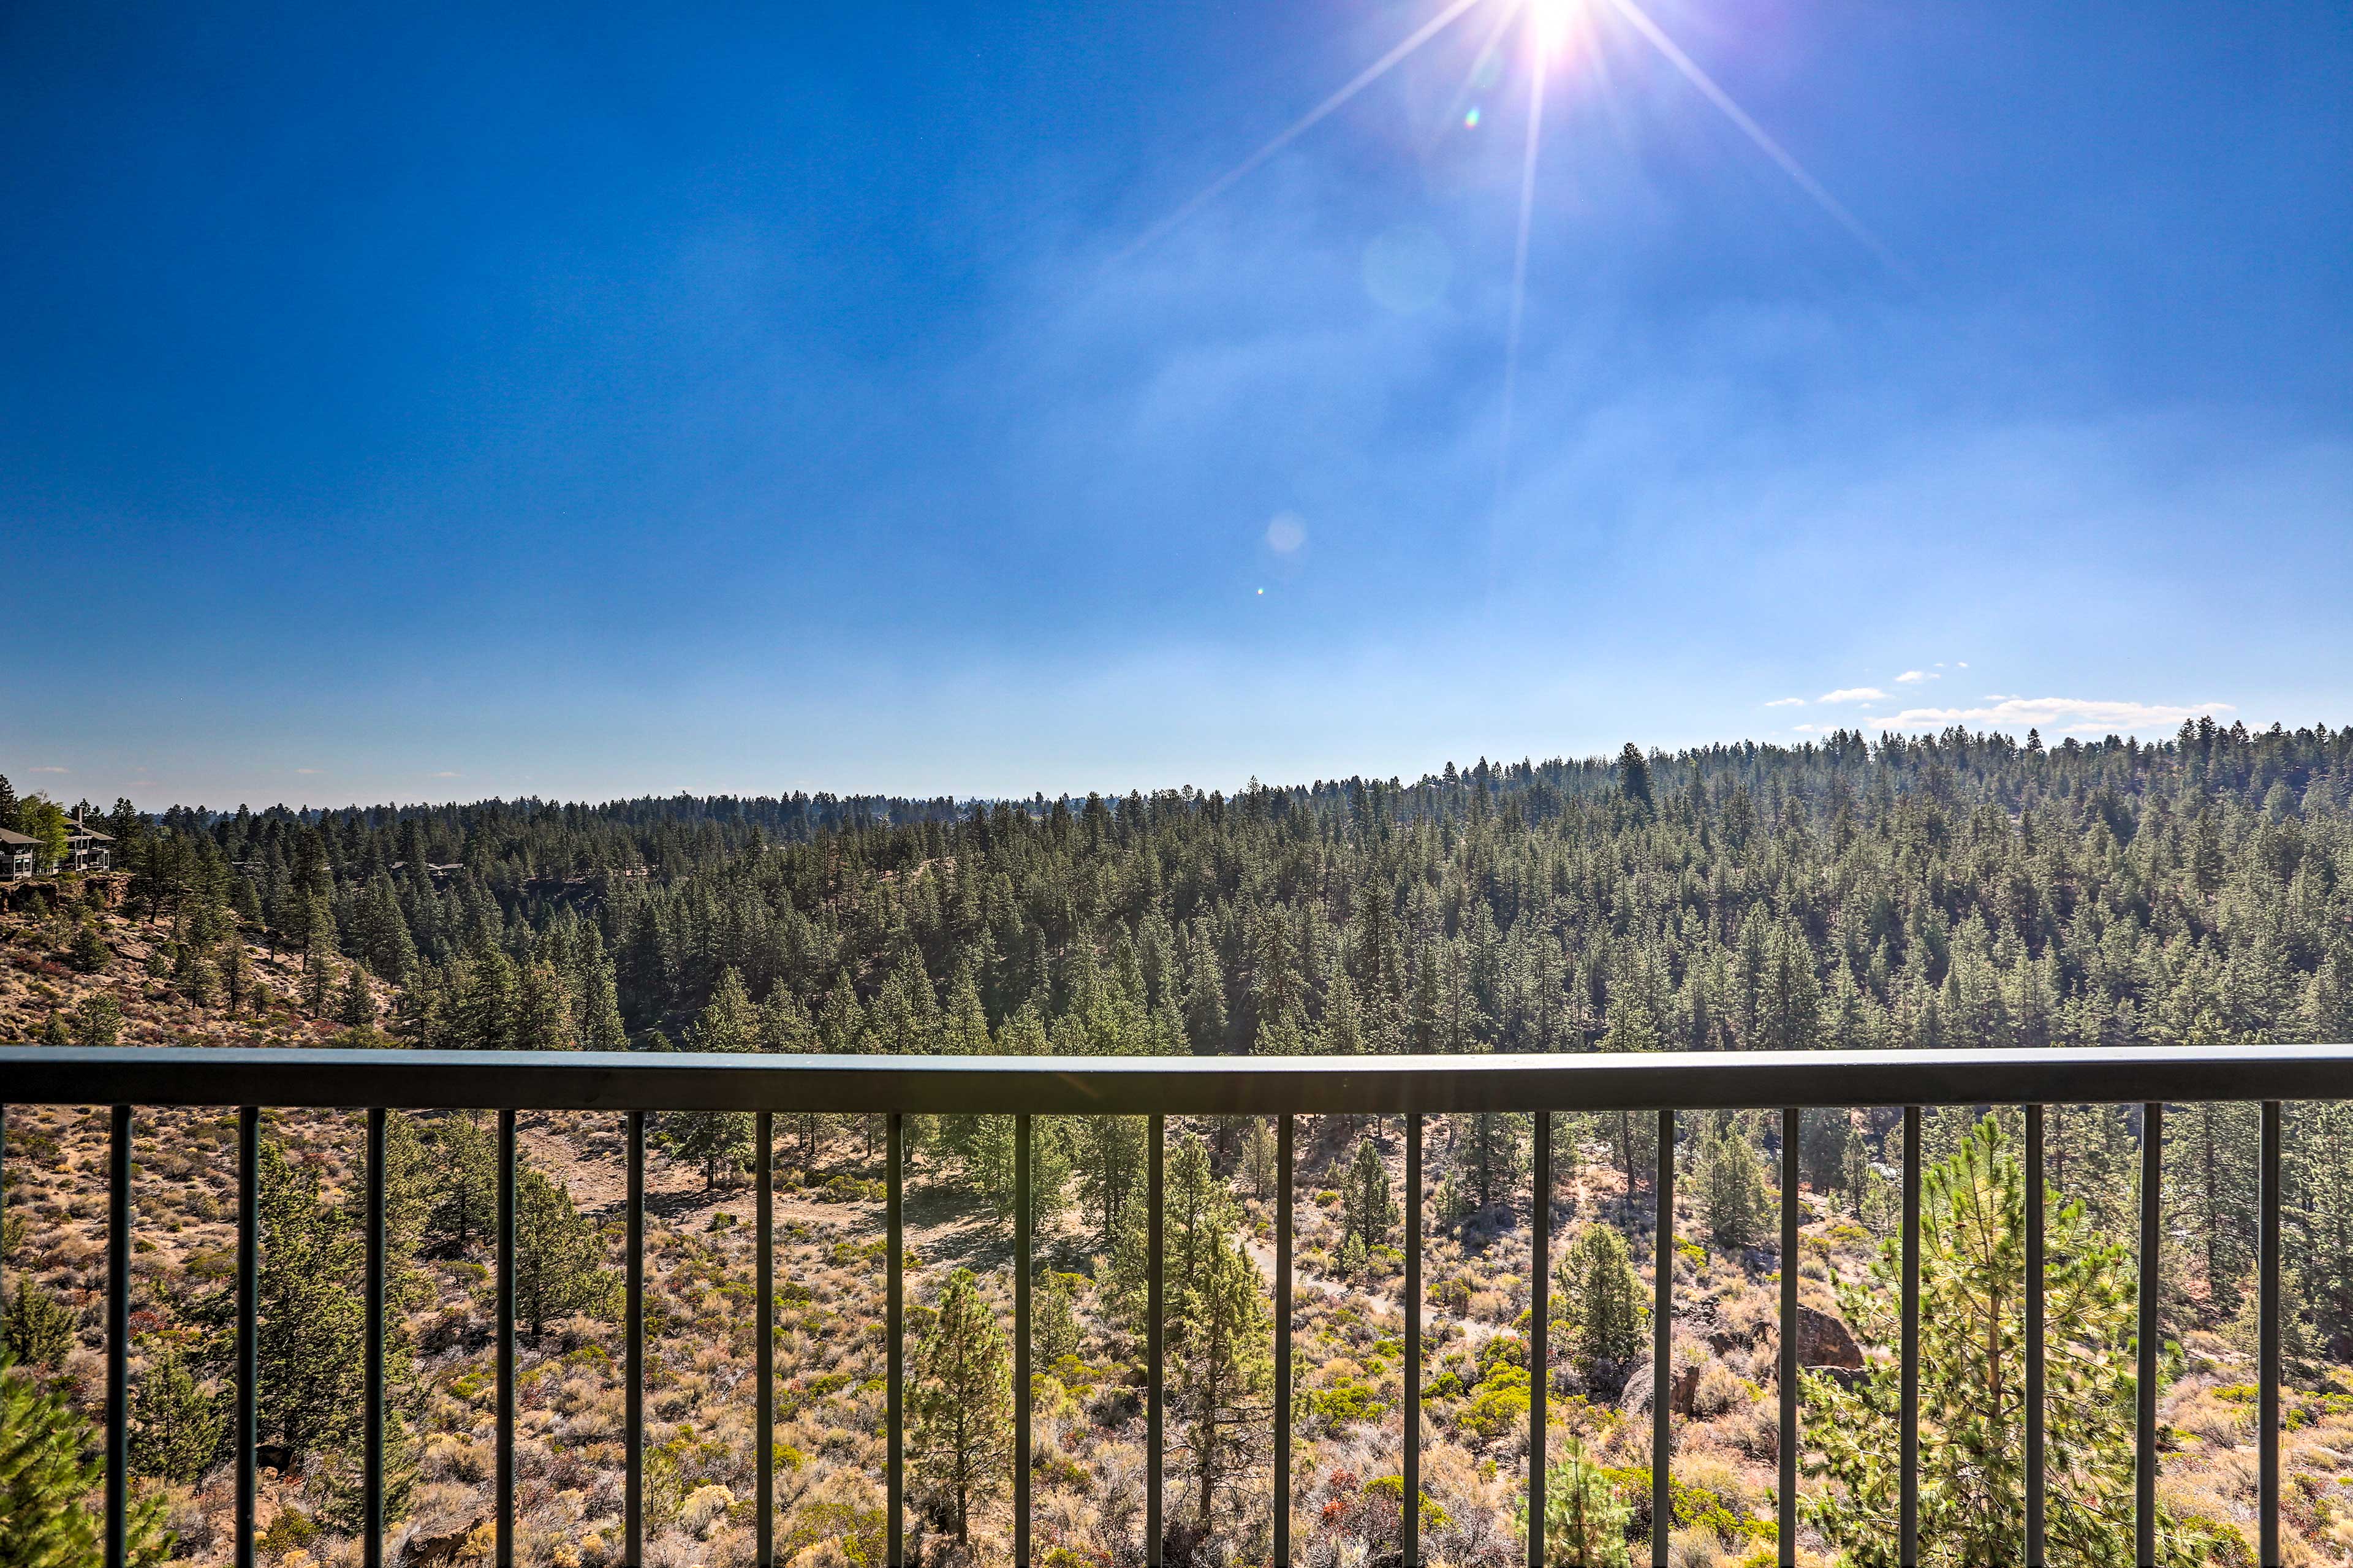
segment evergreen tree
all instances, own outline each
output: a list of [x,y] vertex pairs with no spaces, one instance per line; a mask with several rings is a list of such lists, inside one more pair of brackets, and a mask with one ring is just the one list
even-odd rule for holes
[[[1589,1458],[1578,1435],[1570,1433],[1563,1458],[1546,1466],[1544,1525],[1546,1563],[1566,1568],[1630,1568],[1629,1539],[1633,1528],[1632,1510],[1620,1500],[1610,1478]],[[1526,1501],[1519,1504],[1522,1534],[1525,1531]]]
[[2200,1102],[2168,1108],[2164,1128],[2165,1185],[2172,1217],[2171,1229],[2203,1289],[2200,1319],[2209,1327],[2227,1321],[2237,1312],[2242,1285],[2253,1269],[2258,1221],[2259,1107],[2246,1103]]
[[[619,1011],[612,965],[599,955],[586,969],[580,1004],[577,1035],[581,1049],[595,1051],[617,1051],[628,1048],[628,1037]],[[776,996],[789,1000],[789,994],[780,990]]]
[[427,1141],[415,1116],[396,1111],[386,1113],[385,1130],[386,1248],[398,1268],[413,1268],[413,1259],[425,1244],[441,1178],[438,1152]]
[[179,1345],[164,1345],[153,1354],[132,1401],[131,1459],[133,1473],[181,1485],[193,1485],[223,1447],[229,1429],[220,1400],[204,1388]]
[[[259,1274],[258,1420],[263,1435],[292,1450],[295,1465],[324,1504],[322,1515],[348,1525],[356,1521],[360,1501],[365,1244],[355,1212],[322,1197],[317,1173],[295,1167],[276,1138],[261,1142],[259,1178],[262,1248]],[[387,1509],[395,1518],[405,1507],[416,1470],[405,1425],[387,1420]],[[408,1383],[411,1371],[407,1339],[396,1331],[386,1336],[386,1382],[396,1392]],[[216,1368],[225,1363],[231,1346],[224,1334],[208,1352]]]
[[1280,1154],[1275,1127],[1268,1118],[1250,1118],[1244,1132],[1240,1161],[1242,1180],[1252,1195],[1270,1205],[1276,1201],[1280,1181]]
[[241,935],[232,929],[223,942],[219,969],[224,998],[228,1013],[233,1016],[242,1014],[258,991],[251,958]]
[[109,1047],[120,1044],[121,1016],[120,1005],[111,993],[92,992],[85,994],[75,1010],[73,1043],[88,1047]]
[[1013,1462],[1010,1364],[1005,1336],[969,1269],[959,1268],[950,1277],[915,1353],[910,1382],[908,1434],[913,1469],[920,1481],[934,1489],[960,1547],[969,1547],[969,1516],[974,1502],[994,1495],[1008,1483]]
[[315,1016],[326,1016],[338,949],[336,924],[332,903],[324,886],[315,889],[310,897],[303,919],[304,988],[307,1008]]
[[[1009,1226],[1013,1220],[1016,1200],[1016,1125],[1010,1115],[972,1117],[959,1152],[964,1181],[985,1199],[999,1226]],[[1059,1119],[1033,1119],[1031,1147],[1031,1198],[1033,1224],[1045,1226],[1063,1212],[1071,1169],[1071,1150],[1066,1130]]]
[[[1924,1173],[1920,1239],[1920,1533],[1929,1562],[1955,1565],[2007,1561],[2016,1549],[2016,1521],[2023,1510],[2022,1344],[2023,1180],[2014,1151],[1996,1119],[1988,1118],[1950,1160]],[[2046,1318],[2047,1372],[2046,1524],[2052,1563],[2120,1568],[2132,1563],[2134,1291],[2126,1246],[2093,1228],[2082,1208],[2047,1193]],[[1857,1568],[1883,1568],[1895,1563],[1895,1471],[1884,1459],[1896,1437],[1899,1370],[1892,1358],[1873,1358],[1856,1387],[1809,1373],[1803,1400],[1809,1415],[1810,1472],[1832,1483],[1800,1500],[1808,1519]],[[1895,1338],[1901,1242],[1888,1239],[1867,1282],[1841,1288],[1841,1310],[1866,1345],[1886,1345]],[[2185,1566],[2210,1561],[2214,1542],[2160,1508],[2159,1562]]]
[[445,1256],[465,1258],[494,1232],[498,1188],[498,1151],[495,1139],[470,1112],[455,1112],[435,1125],[430,1205],[423,1228],[427,1238]]
[[82,973],[92,973],[103,969],[112,957],[111,951],[100,932],[94,921],[86,918],[78,927],[69,954],[72,967]]
[[578,1213],[567,1190],[535,1168],[519,1160],[517,1172],[514,1271],[517,1320],[535,1343],[552,1321],[574,1315],[607,1318],[613,1310],[618,1281],[604,1263],[604,1241],[592,1222]]
[[1083,1328],[1077,1314],[1075,1282],[1084,1277],[1049,1271],[1041,1276],[1036,1290],[1032,1321],[1033,1349],[1039,1363],[1051,1370],[1064,1359],[1077,1354],[1083,1341]]
[[392,984],[403,984],[418,963],[417,950],[389,874],[380,871],[371,878],[353,902],[352,948],[375,973]]
[[2052,1106],[2046,1111],[2046,1180],[2053,1190],[2064,1190],[2080,1203],[2096,1228],[2114,1235],[2131,1234],[2137,1222],[2138,1142],[2127,1121],[2126,1109],[2111,1105]]
[[738,971],[732,966],[723,971],[708,1003],[689,1037],[689,1048],[705,1052],[746,1053],[760,1048],[761,1016],[750,1001]]
[[1621,750],[1617,764],[1620,789],[1628,805],[1647,815],[1654,805],[1649,764],[1639,746],[1629,741]]
[[1614,1381],[1646,1348],[1644,1288],[1631,1263],[1625,1239],[1616,1229],[1598,1224],[1583,1226],[1556,1266],[1556,1308],[1567,1342],[1567,1363],[1589,1387],[1603,1386]]
[[0,1329],[5,1331],[0,1345],[16,1364],[54,1371],[62,1367],[66,1358],[79,1342],[77,1315],[53,1292],[26,1274],[19,1274],[14,1286],[6,1295],[5,1314],[0,1314]]
[[1192,957],[1184,1008],[1185,1030],[1194,1054],[1215,1055],[1225,1049],[1229,1025],[1225,995],[1215,952],[1207,942],[1201,942]]
[[2353,1103],[2327,1100],[2284,1107],[2283,1248],[2285,1263],[2304,1282],[2316,1329],[2334,1357],[2353,1353]]
[[[103,1447],[88,1423],[76,1415],[59,1394],[44,1390],[0,1353],[0,1568],[87,1568],[104,1560],[103,1515],[89,1504],[104,1479]],[[175,1540],[164,1525],[161,1500],[134,1495],[125,1528],[125,1562],[142,1568],[171,1558]]]
[[373,1028],[376,1020],[376,1003],[367,984],[364,967],[356,963],[346,966],[344,982],[337,1006],[337,1021],[346,1028],[358,1029]]
[[659,1113],[656,1131],[660,1144],[674,1160],[701,1168],[707,1194],[715,1191],[722,1176],[747,1169],[753,1153],[753,1115],[746,1112],[669,1111]]
[[1525,1167],[1525,1117],[1520,1113],[1488,1111],[1469,1114],[1461,1163],[1480,1211],[1491,1211],[1507,1198]]
[[553,964],[543,960],[534,960],[518,968],[512,1041],[512,1048],[522,1050],[558,1050],[570,1048],[574,1042],[563,980]]
[[1762,1162],[1750,1141],[1728,1121],[1702,1141],[1695,1185],[1712,1240],[1721,1249],[1736,1250],[1756,1245],[1765,1233],[1769,1218]]
[[[661,1113],[659,1122],[659,1138],[673,1158],[702,1166],[707,1192],[714,1190],[722,1174],[747,1167],[752,1154],[754,1116],[746,1111],[673,1111]],[[758,1049],[760,1018],[746,994],[739,973],[732,967],[723,970],[711,999],[690,1035],[690,1048],[708,1052],[744,1053]]]
[[1360,1140],[1342,1189],[1344,1237],[1353,1245],[1359,1268],[1371,1252],[1387,1242],[1391,1226],[1397,1222],[1398,1207],[1390,1189],[1387,1169],[1372,1139]]
[[1220,1492],[1231,1490],[1256,1462],[1271,1412],[1266,1401],[1273,1367],[1267,1343],[1272,1329],[1262,1277],[1230,1227],[1227,1211],[1212,1204],[1204,1212],[1193,1275],[1175,1291],[1169,1342],[1173,1375],[1169,1391],[1171,1409],[1184,1441],[1199,1522],[1205,1531],[1219,1517]]
[[517,980],[513,962],[493,947],[477,943],[460,958],[448,1005],[447,1019],[447,1044],[458,1049],[495,1050],[513,1048]]
[[1077,1165],[1081,1194],[1095,1216],[1097,1245],[1107,1250],[1113,1247],[1131,1194],[1137,1189],[1146,1163],[1145,1120],[1136,1117],[1092,1116],[1081,1119],[1078,1124]]

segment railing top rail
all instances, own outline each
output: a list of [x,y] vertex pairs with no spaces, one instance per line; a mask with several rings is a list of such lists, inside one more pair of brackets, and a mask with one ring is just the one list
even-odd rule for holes
[[1017,1058],[136,1047],[0,1047],[0,1103],[571,1110],[765,1110],[787,1112],[1232,1114],[1595,1110],[1776,1107],[2353,1099],[2353,1045],[1957,1051],[1856,1051],[1291,1058]]

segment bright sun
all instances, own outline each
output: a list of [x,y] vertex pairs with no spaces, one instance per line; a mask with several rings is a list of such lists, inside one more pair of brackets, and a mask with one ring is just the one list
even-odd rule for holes
[[1529,19],[1535,40],[1543,56],[1547,58],[1558,53],[1567,42],[1571,24],[1582,0],[1527,0]]
[[[1491,62],[1514,22],[1525,26],[1528,92],[1504,357],[1497,490],[1501,496],[1508,456],[1548,71],[1577,40],[1588,52],[1597,45],[1596,30],[1607,24],[1621,25],[1641,37],[1831,217],[1900,277],[1910,277],[1901,262],[1654,23],[1640,0],[1441,0],[1437,9],[1391,48],[1119,251],[1123,262],[1155,243],[1472,11],[1489,7],[1493,19],[1478,58]],[[1481,104],[1470,101],[1468,81],[1454,108],[1463,130],[1475,131],[1482,123]]]

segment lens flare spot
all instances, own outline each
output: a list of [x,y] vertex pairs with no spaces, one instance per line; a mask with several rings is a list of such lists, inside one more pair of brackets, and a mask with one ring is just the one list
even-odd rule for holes
[[1269,548],[1278,554],[1290,555],[1299,551],[1306,543],[1307,532],[1304,520],[1294,512],[1286,511],[1278,514],[1271,520],[1265,531],[1265,541]]
[[1481,117],[1481,109],[1474,105],[1466,113],[1463,120],[1463,127],[1467,130],[1475,130],[1479,124]]

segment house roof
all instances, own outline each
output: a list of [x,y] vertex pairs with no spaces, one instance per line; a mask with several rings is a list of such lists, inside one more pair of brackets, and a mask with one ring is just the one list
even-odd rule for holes
[[41,843],[39,839],[11,830],[0,829],[0,844],[37,847]]
[[77,824],[69,827],[69,836],[90,838],[111,842],[111,836],[88,826]]

